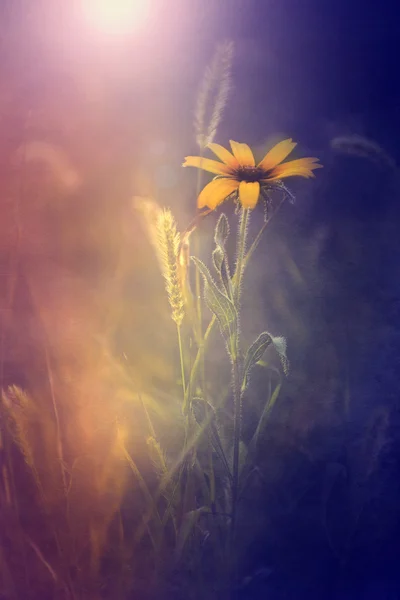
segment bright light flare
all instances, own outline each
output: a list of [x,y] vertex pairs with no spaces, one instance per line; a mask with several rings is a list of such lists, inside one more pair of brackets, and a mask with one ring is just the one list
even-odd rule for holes
[[82,0],[82,3],[85,17],[90,25],[103,33],[112,35],[119,34],[127,34],[137,29],[145,22],[149,12],[149,0]]

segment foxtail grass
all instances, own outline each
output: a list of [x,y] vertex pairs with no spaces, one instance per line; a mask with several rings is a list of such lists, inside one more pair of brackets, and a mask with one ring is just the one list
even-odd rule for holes
[[165,281],[165,285],[171,310],[171,316],[178,328],[181,326],[184,316],[184,300],[182,288],[178,270],[178,264],[180,244],[180,235],[177,231],[175,220],[170,210],[165,209],[159,213],[157,221],[157,243],[156,247],[160,262],[161,270]]
[[202,151],[209,143],[213,142],[223,115],[232,85],[231,74],[233,54],[233,41],[226,41],[219,44],[210,64],[206,69],[199,89],[195,112],[195,128],[196,140],[199,147]]
[[186,383],[184,355],[183,352],[181,327],[184,316],[184,297],[182,281],[180,277],[180,235],[177,231],[176,224],[171,211],[165,209],[159,213],[156,226],[157,236],[156,249],[165,283],[166,290],[171,310],[171,317],[176,324],[180,363],[183,394],[183,409],[186,413],[185,397]]

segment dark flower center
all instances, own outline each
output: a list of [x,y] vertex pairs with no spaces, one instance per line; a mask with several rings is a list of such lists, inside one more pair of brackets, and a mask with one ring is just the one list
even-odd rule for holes
[[258,182],[265,177],[265,172],[261,169],[254,167],[239,167],[236,172],[237,179],[240,181],[251,182]]

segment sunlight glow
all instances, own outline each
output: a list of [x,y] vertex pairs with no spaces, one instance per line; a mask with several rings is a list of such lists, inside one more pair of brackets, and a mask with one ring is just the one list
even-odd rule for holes
[[83,6],[85,17],[90,24],[100,31],[107,34],[127,34],[143,25],[148,15],[149,9],[149,0],[83,0]]

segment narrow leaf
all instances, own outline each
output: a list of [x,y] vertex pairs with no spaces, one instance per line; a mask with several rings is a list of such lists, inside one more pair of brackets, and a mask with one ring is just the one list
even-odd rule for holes
[[221,332],[227,345],[229,354],[232,355],[232,342],[235,338],[237,330],[237,311],[232,301],[218,288],[209,271],[202,261],[195,257],[191,257],[204,278],[204,298],[208,307],[218,320]]
[[229,235],[229,223],[225,214],[221,214],[216,226],[214,236],[216,247],[212,254],[214,266],[221,284],[222,291],[232,300],[232,286],[228,259],[225,247],[225,244]]
[[257,427],[250,444],[253,450],[256,448],[259,438],[261,434],[265,427],[267,421],[272,409],[274,406],[279,395],[281,388],[281,383],[278,383],[275,388],[271,396],[267,400],[265,404],[264,408],[259,420]]
[[229,223],[226,215],[222,213],[219,218],[215,229],[214,238],[215,243],[217,247],[225,248],[225,244],[229,235]]
[[178,560],[180,558],[185,545],[190,535],[194,529],[201,515],[209,512],[209,509],[204,506],[197,509],[187,512],[183,517],[180,529],[178,535],[176,543],[175,554],[175,559]]
[[214,266],[215,269],[218,275],[221,275],[221,270],[224,260],[224,252],[220,246],[217,246],[214,250],[212,254],[212,258]]
[[225,290],[228,297],[232,300],[233,298],[233,289],[231,279],[228,262],[227,257],[225,252],[225,257],[221,265],[220,273],[220,277]]
[[285,375],[288,375],[289,369],[289,362],[287,358],[286,353],[287,346],[286,339],[282,336],[276,336],[278,337],[271,336],[273,345],[281,361],[282,367]]
[[229,298],[232,299],[232,286],[228,263],[225,251],[218,245],[214,250],[212,254],[213,264],[218,276],[221,291]]
[[216,416],[214,407],[210,403],[198,398],[193,398],[192,403],[192,407],[195,418],[199,426],[203,427],[207,417],[207,411],[213,415],[209,421],[210,435],[210,439],[214,450],[224,467],[229,478],[231,479],[232,477],[228,463],[221,441],[216,422]]
[[251,345],[248,350],[246,354],[244,365],[242,387],[242,394],[248,386],[250,372],[256,364],[262,357],[267,347],[273,343],[273,339],[271,335],[267,332],[262,332],[258,337]]

